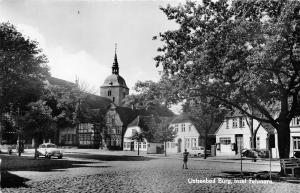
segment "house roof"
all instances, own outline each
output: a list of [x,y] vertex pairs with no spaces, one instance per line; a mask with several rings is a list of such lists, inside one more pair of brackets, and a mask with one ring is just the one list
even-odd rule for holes
[[275,134],[276,132],[276,130],[271,124],[267,123],[261,123],[262,127],[270,134]]
[[86,99],[82,104],[82,106],[89,109],[94,111],[98,110],[99,113],[104,114],[105,114],[110,106],[111,102],[111,100],[107,98],[95,95],[89,94]]
[[132,122],[136,117],[138,115],[136,111],[130,108],[126,107],[121,107],[117,106],[116,108],[116,112],[119,114],[120,118],[123,123],[124,126],[126,126]]
[[[99,115],[104,115],[107,111],[109,107],[112,102],[110,99],[96,95],[87,93],[84,94],[86,94],[85,99],[81,102],[80,106],[82,109],[86,109],[88,112],[93,114],[94,115],[101,114]],[[77,88],[76,84],[71,82],[60,79],[53,77],[49,77],[48,80],[49,84],[59,86],[72,90],[73,88]]]
[[154,142],[158,142],[155,140],[159,140],[153,136],[154,132],[158,131],[159,127],[159,125],[163,122],[161,118],[154,115],[138,115],[128,126],[128,128],[138,126],[144,133],[144,137],[149,141]]
[[176,124],[189,122],[193,124],[198,132],[199,132],[200,135],[204,135],[205,132],[204,131],[196,120],[188,113],[183,113],[179,115],[174,118],[171,122],[171,124]]
[[[232,111],[228,113],[227,114],[225,117],[228,118],[238,117],[247,116],[245,115],[239,110],[235,110],[233,111]],[[264,129],[269,133],[274,134],[276,131],[274,127],[269,123],[264,123],[262,122],[261,124]],[[256,111],[253,112],[255,116],[259,116],[259,113]]]
[[171,122],[171,124],[181,123],[188,122],[193,122],[193,120],[190,114],[186,113],[183,113],[179,115],[174,118],[173,119]]
[[72,87],[76,86],[76,84],[72,82],[71,82],[61,79],[53,77],[48,77],[47,79],[50,84],[53,85],[63,86]]
[[228,112],[225,116],[226,118],[230,118],[235,117],[246,116],[239,110],[235,110]]

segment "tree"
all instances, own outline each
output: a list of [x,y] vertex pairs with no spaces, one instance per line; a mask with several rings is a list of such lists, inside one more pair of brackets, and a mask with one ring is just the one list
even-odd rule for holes
[[[161,9],[170,20],[174,20],[180,27],[175,30],[170,30],[159,34],[159,38],[165,44],[157,50],[162,53],[155,58],[157,65],[162,65],[166,74],[177,81],[178,98],[196,98],[200,96],[209,96],[221,102],[224,106],[237,109],[249,117],[272,125],[277,130],[278,136],[280,158],[289,158],[290,132],[289,124],[292,118],[299,113],[300,67],[299,61],[300,57],[299,47],[300,39],[299,11],[300,1],[277,1],[273,0],[253,1],[233,1],[230,5],[224,0],[214,2],[206,0],[201,4],[189,1],[185,4],[175,7],[168,6]],[[246,104],[263,116],[257,116],[249,112]]]
[[143,141],[145,137],[144,138],[144,133],[142,132],[135,132],[131,138],[133,140],[137,142],[138,144],[138,155],[139,157],[139,153],[140,143],[143,142]]
[[[35,141],[35,150],[37,150],[37,144],[39,140],[48,138],[52,133],[53,129],[55,125],[55,119],[52,115],[52,110],[47,104],[46,106],[46,101],[40,100],[37,101],[29,104],[28,103],[28,108],[29,106],[30,110],[26,111],[24,115],[20,117],[19,122],[19,124],[22,124],[24,133],[22,133],[26,136],[34,137],[33,138]],[[35,152],[35,159],[37,155]]]
[[143,82],[139,81],[136,83],[134,88],[137,93],[138,94],[134,94],[126,96],[124,100],[126,106],[130,106],[142,111],[144,110],[148,114],[152,114],[158,116],[162,116],[169,117],[174,115],[168,108],[172,102],[173,98],[168,95],[172,95],[169,91],[171,86],[172,85],[168,84],[172,82],[167,79],[162,79],[158,82],[148,81]]
[[46,56],[42,54],[42,50],[38,48],[38,43],[29,39],[24,37],[21,33],[17,31],[13,25],[9,23],[0,23],[0,94],[0,113],[11,111],[9,110],[17,111],[17,109],[23,110],[27,105],[29,103],[37,100],[41,94],[41,91],[43,87],[43,82],[49,75],[49,70],[46,64],[47,62]]
[[223,120],[225,115],[228,110],[227,109],[222,107],[217,101],[210,100],[209,98],[201,98],[203,99],[185,101],[184,108],[183,107],[184,112],[189,113],[194,122],[195,122],[197,129],[204,131],[204,159],[206,159],[206,153],[208,142],[207,144],[208,136],[209,132],[213,132],[218,128],[220,124]]
[[23,129],[21,124],[19,124],[20,117],[28,108],[29,103],[37,101],[42,94],[45,79],[49,76],[49,70],[46,64],[47,60],[45,56],[38,47],[38,43],[29,39],[24,37],[21,33],[17,31],[13,25],[9,23],[0,23],[0,114],[1,118],[5,114],[11,118],[6,120],[7,126],[8,125],[16,125],[16,130],[19,135]]
[[165,156],[167,156],[166,147],[166,142],[171,142],[176,137],[177,133],[174,129],[174,128],[169,125],[170,120],[167,119],[167,120],[162,119],[160,124],[159,124],[157,129],[153,134],[155,142],[156,141],[164,143],[164,148]]

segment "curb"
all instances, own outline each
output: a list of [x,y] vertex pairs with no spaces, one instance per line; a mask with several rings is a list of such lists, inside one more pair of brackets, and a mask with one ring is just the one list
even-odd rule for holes
[[[195,159],[191,158],[188,160],[199,161],[214,162],[231,163],[240,163],[240,160],[229,160],[213,159],[215,160],[207,159]],[[271,163],[264,161],[266,162],[250,162],[247,160],[243,160],[242,163],[245,164],[249,164],[264,165],[268,165]],[[152,155],[146,155],[143,157],[152,157],[164,159],[176,159],[180,160],[183,158],[177,157],[164,157]],[[277,162],[272,161],[271,164],[274,166],[280,166],[280,164],[281,163]]]

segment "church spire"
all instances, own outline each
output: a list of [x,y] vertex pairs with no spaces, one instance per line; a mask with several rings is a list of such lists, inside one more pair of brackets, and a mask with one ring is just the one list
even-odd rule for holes
[[114,60],[112,68],[112,73],[118,75],[119,73],[119,68],[118,64],[116,51],[117,49],[117,43],[115,43],[115,53]]

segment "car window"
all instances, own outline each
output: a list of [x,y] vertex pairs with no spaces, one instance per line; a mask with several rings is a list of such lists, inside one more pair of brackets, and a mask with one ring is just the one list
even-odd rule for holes
[[57,146],[53,144],[48,144],[47,147],[50,148],[55,148]]
[[39,146],[42,148],[43,148],[47,147],[44,145]]

